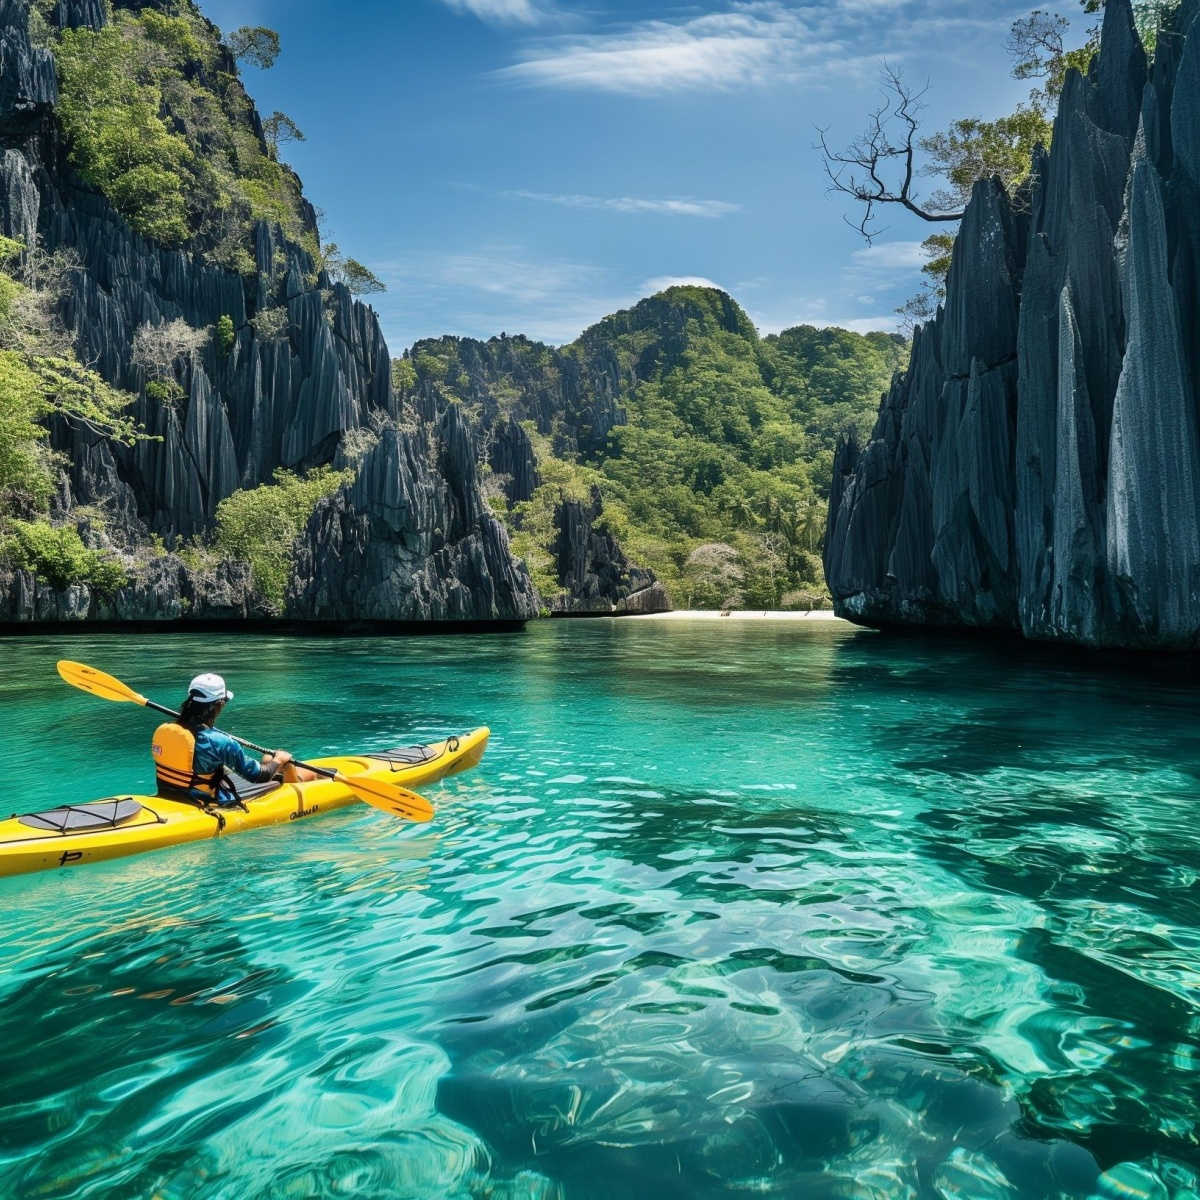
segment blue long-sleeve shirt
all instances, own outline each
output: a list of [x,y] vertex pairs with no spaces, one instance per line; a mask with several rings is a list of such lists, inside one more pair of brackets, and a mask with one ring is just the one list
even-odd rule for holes
[[276,766],[264,766],[259,759],[253,757],[229,735],[211,728],[204,728],[195,733],[195,747],[192,770],[197,774],[204,775],[212,774],[221,765],[254,783],[266,782],[274,776]]

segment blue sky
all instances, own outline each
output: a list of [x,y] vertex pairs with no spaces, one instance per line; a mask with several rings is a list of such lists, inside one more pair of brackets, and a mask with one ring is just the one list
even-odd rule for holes
[[267,24],[281,33],[284,53],[272,71],[244,70],[263,115],[280,108],[296,120],[308,141],[284,148],[323,215],[324,235],[377,271],[389,292],[374,299],[394,355],[423,335],[523,333],[557,344],[571,340],[588,324],[678,279],[710,280],[734,294],[764,334],[802,322],[867,329],[894,327],[894,307],[917,288],[918,241],[931,229],[897,211],[885,235],[870,249],[843,223],[844,198],[829,195],[814,142],[818,125],[843,143],[857,132],[879,93],[879,71],[885,60],[916,84],[928,84],[925,119],[931,131],[960,115],[994,116],[1011,108],[1028,88],[1009,77],[1004,46],[1010,22],[1032,6],[982,0],[524,0],[199,0],[206,14],[226,31],[245,23]]

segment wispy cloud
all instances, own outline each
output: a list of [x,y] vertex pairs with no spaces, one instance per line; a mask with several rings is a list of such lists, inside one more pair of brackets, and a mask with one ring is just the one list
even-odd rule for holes
[[817,44],[807,36],[812,32],[799,13],[774,2],[740,5],[728,12],[712,13],[677,22],[658,20],[641,22],[621,31],[568,36],[523,49],[523,60],[499,72],[502,77],[527,85],[648,95],[702,87],[723,88],[758,83],[805,58],[817,61],[822,55],[839,53],[843,47]]
[[498,247],[474,253],[448,255],[433,263],[428,277],[435,283],[457,288],[469,289],[507,298],[522,304],[546,301],[567,293],[594,288],[603,274],[601,269],[590,265],[567,261],[533,260],[516,248]]
[[530,0],[441,0],[454,11],[473,15],[483,20],[505,23],[531,25],[536,24],[546,18],[547,13],[544,7],[535,4]]
[[601,197],[582,194],[558,194],[514,189],[504,194],[512,197],[549,203],[571,208],[608,211],[630,214],[653,214],[714,219],[742,210],[740,205],[723,201],[688,198]]
[[[518,52],[519,61],[497,72],[499,77],[521,85],[648,96],[699,89],[728,90],[780,82],[817,83],[876,71],[882,54],[895,61],[927,45],[931,35],[1007,28],[1014,10],[1011,0],[997,0],[1000,11],[981,17],[973,0],[829,0],[825,3],[800,5],[779,0],[708,0],[716,10],[674,19],[643,20],[527,42]],[[500,3],[504,0],[444,0],[448,3]]]
[[851,256],[854,267],[873,272],[884,271],[908,271],[920,269],[928,259],[922,247],[922,243],[917,241],[897,241],[877,244],[855,250]]
[[390,325],[393,317],[389,295],[405,297],[394,313],[394,322],[408,326],[417,312],[431,309],[455,314],[443,328],[431,328],[426,317],[416,329],[403,329],[400,338],[389,337],[394,352],[417,337],[448,333],[486,338],[505,330],[557,345],[571,341],[587,326],[625,305],[626,298],[607,268],[572,260],[543,258],[516,244],[493,243],[467,252],[416,256],[379,264],[376,272],[389,284],[389,294],[380,297],[379,308]]

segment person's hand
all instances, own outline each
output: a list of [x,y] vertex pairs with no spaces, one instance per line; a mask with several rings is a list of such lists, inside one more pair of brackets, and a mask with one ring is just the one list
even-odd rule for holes
[[293,755],[289,752],[282,750],[277,750],[273,752],[273,757],[276,763],[280,766],[286,766],[293,761]]

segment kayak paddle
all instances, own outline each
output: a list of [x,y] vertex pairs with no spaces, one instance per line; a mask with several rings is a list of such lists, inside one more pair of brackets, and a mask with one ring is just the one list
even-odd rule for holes
[[[426,799],[408,790],[387,782],[355,776],[348,777],[337,771],[294,760],[296,766],[312,771],[321,776],[341,782],[367,803],[393,815],[419,822],[431,820],[435,810]],[[87,665],[67,660],[57,662],[57,671],[65,682],[88,693],[110,701],[134,703],[177,719],[180,713],[149,700],[115,678]],[[269,749],[229,734],[243,747],[266,754],[273,753]]]

